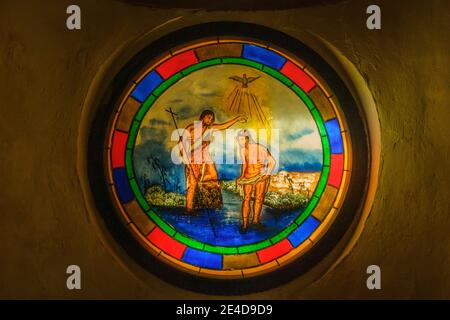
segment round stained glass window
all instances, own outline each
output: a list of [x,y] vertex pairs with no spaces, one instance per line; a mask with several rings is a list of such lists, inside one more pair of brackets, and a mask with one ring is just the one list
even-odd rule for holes
[[[354,102],[342,82],[317,54],[296,40],[275,31],[256,26],[249,29],[245,25],[221,23],[187,28],[151,44],[133,59],[116,78],[102,112],[103,129],[93,148],[103,145],[105,150],[94,164],[98,183],[103,185],[104,214],[129,253],[149,269],[172,281],[195,289],[206,290],[211,280],[224,288],[242,282],[255,282],[255,289],[281,282],[305,271],[325,256],[346,230],[355,214],[363,181],[365,162],[364,156],[354,159],[352,150],[364,151],[362,122],[356,115]],[[263,277],[271,280],[260,283]],[[360,169],[355,172],[356,161]]]

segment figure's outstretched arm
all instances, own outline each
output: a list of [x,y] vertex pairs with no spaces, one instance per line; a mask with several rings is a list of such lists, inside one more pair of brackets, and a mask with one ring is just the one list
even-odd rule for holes
[[246,122],[247,121],[247,117],[242,115],[240,116],[238,116],[226,122],[222,123],[214,124],[212,125],[212,129],[219,130],[224,130],[229,128],[236,123],[240,121],[242,122]]

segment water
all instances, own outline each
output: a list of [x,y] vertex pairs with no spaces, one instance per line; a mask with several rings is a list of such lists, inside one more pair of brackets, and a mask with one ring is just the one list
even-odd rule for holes
[[[299,214],[302,210],[282,211],[263,206],[261,217],[261,222],[266,226],[263,231],[250,227],[246,234],[242,234],[238,231],[242,223],[241,206],[241,199],[239,195],[234,193],[222,190],[222,194],[224,207],[219,210],[204,209],[195,215],[188,215],[178,209],[161,208],[156,210],[161,218],[171,225],[178,231],[196,240],[218,246],[239,246],[254,243],[265,240],[275,235],[291,223]],[[250,215],[250,223],[252,217]]]

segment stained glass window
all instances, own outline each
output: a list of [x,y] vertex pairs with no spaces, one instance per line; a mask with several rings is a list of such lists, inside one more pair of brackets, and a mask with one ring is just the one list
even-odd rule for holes
[[162,45],[154,44],[148,56],[141,54],[138,59],[143,62],[126,71],[127,84],[113,96],[106,129],[104,167],[110,198],[120,222],[142,249],[141,259],[147,259],[176,272],[202,278],[233,282],[265,276],[300,261],[319,244],[332,226],[339,221],[353,175],[352,136],[342,102],[334,85],[326,82],[314,63],[310,51],[291,50],[275,37],[259,37],[254,33],[250,36],[234,31],[210,27],[184,41],[182,37]]

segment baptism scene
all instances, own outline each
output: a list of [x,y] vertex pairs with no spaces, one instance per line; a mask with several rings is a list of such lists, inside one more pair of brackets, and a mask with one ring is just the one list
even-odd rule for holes
[[141,191],[149,205],[166,222],[179,232],[196,240],[216,246],[240,246],[265,240],[277,234],[291,223],[305,208],[316,187],[322,168],[322,145],[316,125],[307,107],[294,92],[276,79],[256,69],[239,65],[219,65],[196,71],[184,77],[170,87],[156,100],[143,119],[135,144],[133,154],[134,169]]

